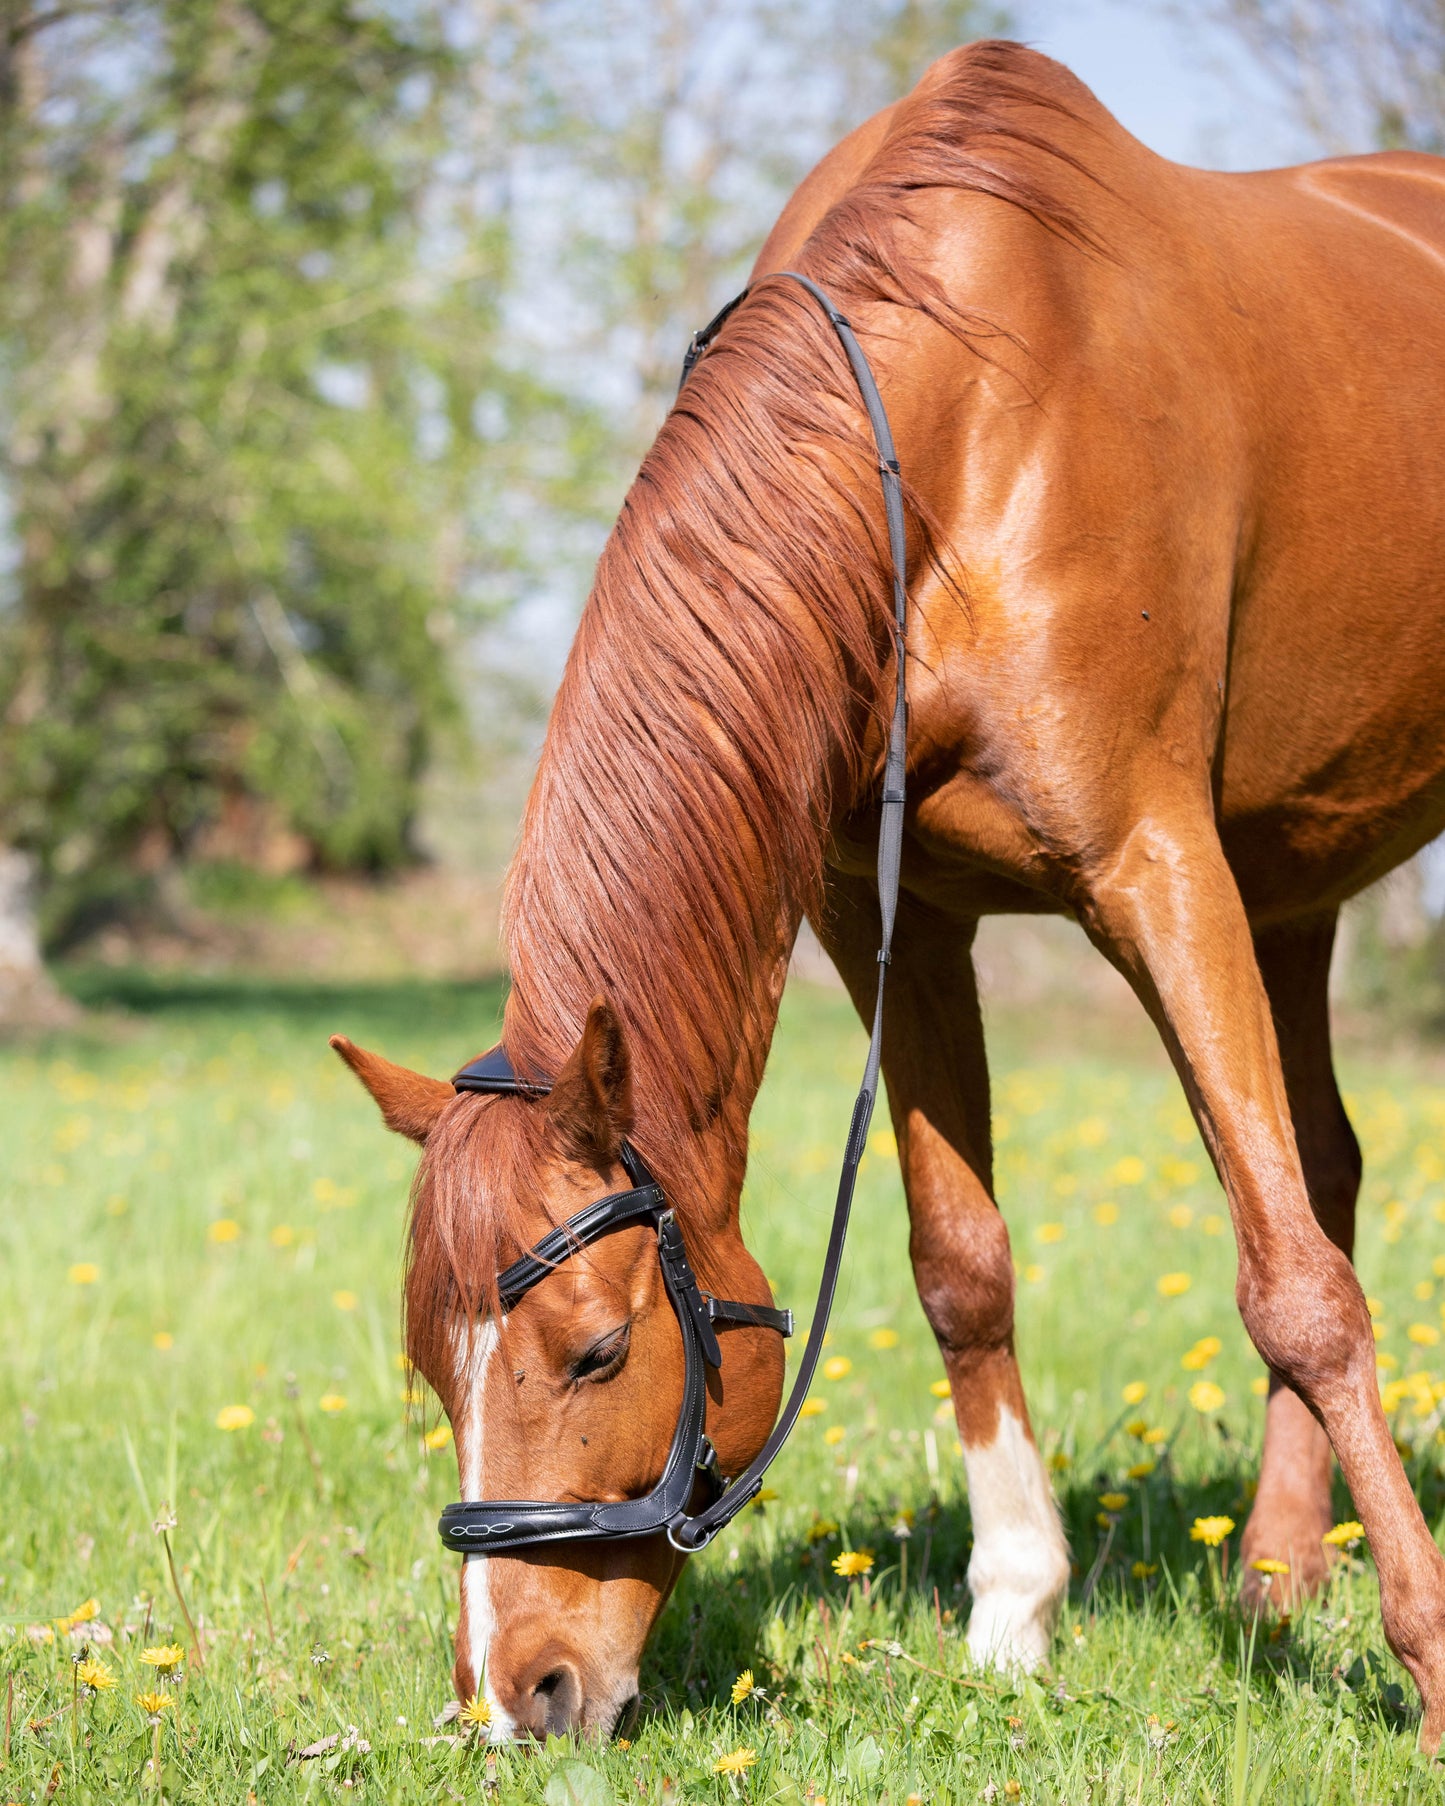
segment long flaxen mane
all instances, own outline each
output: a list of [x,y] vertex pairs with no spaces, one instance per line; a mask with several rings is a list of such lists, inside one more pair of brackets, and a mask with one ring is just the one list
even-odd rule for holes
[[[575,1045],[591,998],[602,992],[623,1020],[634,1064],[635,1138],[685,1218],[701,1197],[698,1135],[741,1078],[756,1080],[767,1048],[759,1001],[779,975],[762,969],[821,900],[828,825],[867,798],[878,781],[893,650],[888,551],[874,448],[853,377],[830,325],[794,282],[760,284],[700,362],[641,467],[602,555],[551,718],[507,888],[504,928],[512,979],[504,1038],[519,1071],[551,1077]],[[990,42],[945,57],[897,112],[887,139],[859,181],[814,231],[797,263],[848,310],[877,302],[927,313],[976,344],[998,330],[957,307],[909,243],[913,197],[933,187],[986,193],[1017,206],[1086,250],[1094,245],[1085,212],[1068,197],[1091,179],[1060,130],[1097,103],[1056,65],[1016,45]],[[539,1106],[467,1099],[452,1108],[431,1145],[413,1239],[412,1308],[450,1286],[470,1292],[513,1253],[545,1132]],[[910,560],[935,555],[927,522],[913,497]]]

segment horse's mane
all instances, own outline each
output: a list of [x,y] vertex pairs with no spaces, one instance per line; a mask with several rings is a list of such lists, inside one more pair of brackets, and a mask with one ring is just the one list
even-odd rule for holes
[[[636,1140],[684,1216],[703,1196],[696,1134],[739,1080],[759,1077],[770,1028],[756,1015],[800,916],[820,907],[828,824],[868,794],[881,756],[891,651],[890,570],[874,449],[853,378],[830,325],[796,283],[759,285],[700,362],[644,461],[602,555],[551,718],[508,883],[503,927],[512,978],[504,1038],[519,1071],[552,1076],[576,1043],[591,998],[603,992],[623,1020],[635,1065]],[[859,180],[815,229],[796,263],[845,307],[879,301],[926,312],[965,337],[997,333],[956,306],[914,249],[910,208],[920,191],[947,187],[990,195],[1026,211],[1052,232],[1087,248],[1094,239],[1072,193],[1089,174],[1058,133],[1098,104],[1057,65],[1015,44],[991,41],[946,56],[897,110],[887,138]],[[525,1200],[475,1165],[498,1136],[476,1134],[477,1100],[464,1100],[453,1128],[430,1155],[433,1212],[451,1221],[454,1254],[463,1214],[489,1218],[479,1271],[505,1255]],[[930,551],[929,524],[912,497],[914,553]],[[520,1123],[535,1107],[507,1103],[495,1117]],[[512,1181],[528,1166],[520,1145],[505,1159]]]

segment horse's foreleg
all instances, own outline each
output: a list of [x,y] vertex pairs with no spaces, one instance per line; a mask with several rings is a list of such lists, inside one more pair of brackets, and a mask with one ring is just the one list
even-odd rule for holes
[[1270,1010],[1241,901],[1206,808],[1190,800],[1169,814],[1162,807],[1122,837],[1108,861],[1091,861],[1080,911],[1091,934],[1129,976],[1165,1035],[1229,1198],[1239,1255],[1236,1295],[1246,1328],[1274,1376],[1292,1389],[1322,1424],[1344,1472],[1378,1568],[1385,1636],[1419,1686],[1425,1709],[1421,1743],[1433,1751],[1445,1729],[1445,1561],[1431,1538],[1392,1441],[1377,1390],[1374,1341],[1361,1289],[1346,1254],[1329,1239],[1310,1209]]
[[[1361,1175],[1360,1151],[1337,1088],[1331,1054],[1327,983],[1337,917],[1333,913],[1255,933],[1255,951],[1272,1011],[1290,1112],[1308,1194],[1314,1213],[1329,1240],[1347,1256],[1352,1255],[1356,1199]],[[1276,1376],[1271,1379],[1259,1489],[1242,1541],[1245,1600],[1262,1605],[1314,1592],[1329,1570],[1322,1537],[1333,1522],[1331,1494],[1332,1452],[1324,1432],[1299,1396]],[[1289,1579],[1265,1589],[1251,1564],[1262,1557],[1289,1563]]]
[[[974,1532],[968,1576],[973,1602],[967,1641],[976,1660],[1031,1668],[1045,1657],[1070,1574],[1068,1553],[1049,1485],[1031,1430],[1013,1345],[1013,1271],[1008,1234],[992,1197],[988,1075],[971,952],[974,923],[943,918],[905,899],[888,980],[884,1064],[910,1213],[910,1250],[921,1301],[943,1353],[963,1452]],[[876,896],[839,898],[826,927],[827,944],[856,999],[868,1002],[875,973]]]

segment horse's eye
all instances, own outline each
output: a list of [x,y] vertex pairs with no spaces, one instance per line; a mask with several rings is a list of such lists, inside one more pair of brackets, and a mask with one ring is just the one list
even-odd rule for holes
[[626,1358],[630,1340],[630,1324],[626,1324],[596,1341],[573,1365],[572,1374],[573,1380],[610,1378],[620,1369]]

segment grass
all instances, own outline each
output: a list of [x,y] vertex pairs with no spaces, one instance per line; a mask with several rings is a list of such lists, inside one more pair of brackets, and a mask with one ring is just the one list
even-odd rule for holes
[[[830,1351],[847,1363],[773,1472],[776,1494],[691,1566],[654,1639],[630,1746],[488,1752],[426,1741],[448,1696],[456,1569],[433,1529],[457,1482],[451,1449],[429,1450],[400,1398],[397,1287],[410,1150],[383,1135],[369,1103],[324,1047],[334,1028],[430,1072],[445,1072],[492,1039],[501,993],[483,986],[283,987],[98,975],[75,983],[99,1012],[85,1032],[0,1055],[0,1686],[10,1693],[0,1801],[133,1796],[157,1747],[161,1794],[175,1801],[322,1799],[572,1801],[1216,1801],[1433,1799],[1440,1774],[1415,1753],[1416,1701],[1384,1647],[1368,1557],[1342,1564],[1328,1594],[1275,1636],[1238,1615],[1234,1572],[1188,1536],[1197,1515],[1243,1517],[1262,1425],[1257,1370],[1232,1306],[1233,1252],[1219,1196],[1173,1080],[1151,1054],[1092,1050],[1041,1056],[1006,1022],[995,1037],[1000,1186],[1019,1264],[1019,1337],[1037,1432],[1054,1471],[1078,1573],[1048,1671],[1018,1684],[969,1670],[962,1644],[970,1525],[948,1409],[929,1390],[942,1371],[910,1286],[901,1190],[886,1131],[874,1131]],[[1445,1254],[1445,1090],[1405,1061],[1345,1074],[1368,1162],[1359,1265],[1379,1308],[1382,1358],[1415,1482],[1433,1524],[1445,1506],[1429,1371],[1443,1314],[1431,1260]],[[838,997],[801,987],[790,992],[756,1126],[744,1221],[780,1294],[807,1318],[863,1038]],[[134,1698],[154,1682],[138,1649],[170,1637],[190,1651],[154,1725]],[[77,1691],[73,1659],[88,1640],[118,1683],[90,1699]],[[154,1524],[166,1504],[178,1581],[206,1646],[201,1670]],[[840,1549],[873,1550],[872,1573],[848,1582],[831,1570]],[[729,1690],[746,1667],[763,1690],[734,1707]],[[1205,1413],[1187,1395],[1202,1378],[1225,1396]],[[1117,1489],[1129,1502],[1101,1529],[1099,1495]],[[287,1756],[337,1732],[344,1741],[306,1763]],[[733,1776],[713,1764],[742,1748],[757,1762]],[[93,1598],[92,1629],[54,1627]],[[1221,1348],[1186,1370],[1181,1357],[1211,1336]]]

